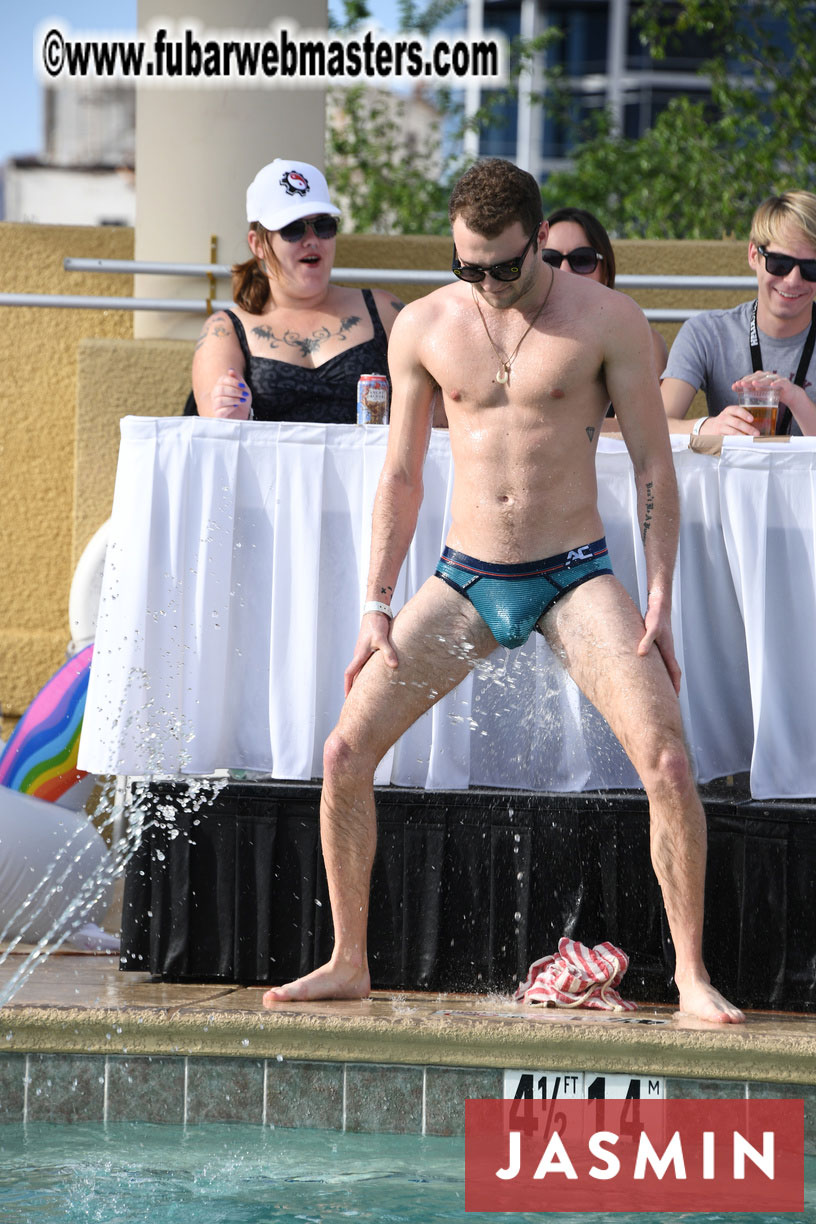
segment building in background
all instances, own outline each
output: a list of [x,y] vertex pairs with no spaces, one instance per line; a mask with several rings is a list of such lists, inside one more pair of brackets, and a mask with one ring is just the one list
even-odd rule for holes
[[3,172],[4,219],[8,221],[78,225],[133,225],[135,220],[135,88],[131,85],[77,86],[44,89],[44,118],[43,149],[39,153],[7,159]]
[[[635,19],[639,0],[470,0],[444,20],[445,29],[467,29],[471,38],[496,30],[508,41],[534,38],[555,27],[560,33],[538,57],[534,69],[520,77],[518,97],[502,97],[489,126],[480,133],[471,133],[468,152],[473,156],[501,156],[514,161],[542,181],[551,171],[563,169],[569,161],[571,134],[568,126],[537,99],[547,92],[548,71],[556,70],[571,96],[573,118],[580,118],[599,108],[606,108],[617,130],[631,139],[644,135],[672,98],[680,94],[702,101],[709,96],[708,80],[698,73],[703,64],[717,49],[690,35],[685,45],[675,46],[670,57],[654,61],[640,40]],[[472,85],[465,90],[465,111],[470,116],[491,98],[491,92]]]

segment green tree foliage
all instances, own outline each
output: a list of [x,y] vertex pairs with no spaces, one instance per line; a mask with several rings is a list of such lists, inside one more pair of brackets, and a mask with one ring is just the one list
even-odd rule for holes
[[[440,116],[420,134],[411,133],[406,118],[406,101],[383,88],[358,86],[330,91],[327,99],[329,122],[326,144],[326,178],[342,207],[348,229],[371,233],[444,234],[448,233],[447,204],[452,186],[466,166],[462,157],[443,156],[442,119],[451,109],[449,94],[441,90],[430,100]],[[429,34],[460,0],[427,0],[424,4],[409,0],[398,0],[399,29]],[[344,0],[344,13],[339,28],[350,32],[371,19],[365,0]]]
[[[327,101],[326,176],[341,205],[347,228],[369,233],[448,234],[447,204],[453,185],[472,161],[461,151],[465,129],[485,130],[500,116],[504,101],[517,98],[519,75],[530,68],[533,58],[562,35],[554,27],[532,40],[515,39],[509,48],[510,80],[505,90],[485,91],[482,109],[465,121],[462,102],[453,100],[450,89],[438,88],[430,95],[423,95],[435,108],[439,117],[420,137],[407,134],[406,103],[384,89],[367,86],[330,90]],[[429,37],[450,12],[461,6],[461,0],[396,0],[400,31],[417,31]],[[343,18],[332,25],[346,32],[355,31],[372,19],[366,0],[343,0]],[[563,96],[554,73],[549,97]],[[443,123],[447,134],[443,140]]]
[[755,206],[767,195],[795,187],[816,190],[816,4],[808,0],[683,0],[674,6],[645,0],[642,11],[642,37],[655,59],[670,53],[677,35],[694,35],[715,52],[705,68],[711,80],[712,98],[708,104],[677,97],[639,140],[626,140],[613,132],[606,116],[577,144],[572,169],[550,176],[542,189],[546,208],[575,202],[598,213],[615,236],[657,238],[715,238],[746,235]]
[[[673,53],[679,37],[695,39],[712,54],[703,71],[710,81],[711,99],[704,103],[677,96],[640,140],[626,139],[613,130],[608,115],[599,111],[589,126],[572,125],[575,143],[572,168],[549,176],[542,190],[545,209],[576,203],[598,213],[615,237],[714,238],[746,235],[756,203],[769,194],[793,187],[816,188],[816,0],[642,0],[638,8],[642,41],[656,60]],[[327,173],[356,229],[375,232],[442,233],[447,231],[446,202],[451,186],[466,165],[465,159],[441,155],[442,141],[438,128],[422,141],[405,142],[401,108],[364,87],[333,93],[334,119],[327,141]],[[534,43],[516,42],[511,49],[511,80],[505,91],[491,91],[471,126],[488,128],[506,98],[516,99],[520,74],[560,31],[552,27]],[[457,3],[453,0],[398,0],[401,28],[428,31]],[[568,123],[574,101],[561,67],[549,71],[542,103]],[[365,0],[345,0],[344,29],[351,29],[370,18]],[[444,93],[434,99],[448,117],[454,109]]]
[[433,125],[424,139],[412,139],[405,131],[403,103],[383,90],[374,90],[362,86],[331,93],[330,106],[333,117],[328,133],[326,172],[331,188],[350,223],[348,227],[362,233],[445,234],[448,230],[447,204],[453,182],[461,171],[459,164],[448,164],[445,174],[439,171],[441,143],[437,124]]

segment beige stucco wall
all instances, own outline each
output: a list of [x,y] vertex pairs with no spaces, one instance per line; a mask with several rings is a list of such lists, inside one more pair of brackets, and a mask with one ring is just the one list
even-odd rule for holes
[[109,517],[112,503],[119,443],[121,418],[130,415],[167,416],[180,415],[190,389],[190,370],[194,341],[83,339],[78,346],[78,373],[76,465],[72,510],[75,528],[72,561],[75,566],[83,549],[100,525]]
[[[77,365],[77,347],[82,336],[125,337],[133,333],[130,312],[0,307],[0,527],[0,703],[6,714],[18,715],[43,683],[64,660],[68,638],[67,594],[71,576],[72,522]],[[64,272],[62,263],[64,256],[131,258],[133,246],[133,231],[115,228],[38,226],[0,223],[0,291],[19,293],[130,295],[131,277]]]
[[[128,312],[5,308],[0,336],[0,537],[4,565],[0,585],[0,703],[6,716],[17,717],[64,658],[69,638],[68,599],[73,568],[86,543],[111,511],[121,417],[131,414],[166,415],[180,414],[189,388],[193,341],[132,339],[132,317]],[[0,291],[130,295],[129,277],[62,272],[64,255],[131,258],[134,237],[131,230],[30,226],[0,223]],[[686,243],[621,242],[615,244],[619,273],[748,274],[745,243],[690,242]],[[337,266],[450,268],[451,246],[448,238],[349,235],[338,238]],[[647,291],[634,294],[642,306],[726,307],[751,295],[713,291],[694,296],[678,291]],[[427,291],[421,287],[385,286],[407,302]],[[659,328],[670,344],[679,325],[662,323]]]

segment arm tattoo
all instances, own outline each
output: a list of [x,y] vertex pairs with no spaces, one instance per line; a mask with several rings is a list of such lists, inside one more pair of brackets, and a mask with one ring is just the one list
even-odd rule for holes
[[219,320],[212,318],[205,326],[196,344],[195,351],[199,350],[210,336],[221,338],[231,335],[231,329]]
[[652,524],[652,514],[654,507],[654,499],[653,482],[649,481],[646,485],[646,493],[645,514],[642,532],[642,540],[645,545],[647,534]]
[[396,299],[391,299],[390,304],[393,309],[397,312],[401,311],[404,307],[405,303]]
[[591,444],[593,440],[596,432],[595,427],[586,427],[586,433]]
[[393,593],[393,588],[390,586],[382,586],[379,593],[382,595],[388,595]]

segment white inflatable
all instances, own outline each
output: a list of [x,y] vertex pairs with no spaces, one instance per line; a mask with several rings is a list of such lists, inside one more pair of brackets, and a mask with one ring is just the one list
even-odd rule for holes
[[103,578],[105,560],[109,535],[109,519],[99,528],[83,550],[73,576],[69,597],[69,621],[72,639],[70,653],[75,654],[94,640]]
[[[119,941],[96,926],[112,904],[114,863],[111,852],[83,808],[97,778],[86,775],[51,802],[7,785],[0,785],[0,942],[19,940],[34,944],[45,938],[51,943],[66,937],[69,944],[86,950],[117,951]],[[94,640],[109,530],[107,521],[96,532],[81,555],[72,580],[69,603],[69,618],[72,640],[68,654],[73,658]],[[42,763],[42,749],[32,764]]]
[[114,862],[105,841],[83,811],[77,812],[4,787],[0,787],[0,941],[8,942],[19,937],[26,943],[36,943],[45,938],[53,943],[68,932],[70,942],[79,946],[104,948],[105,939],[89,943],[88,925],[97,926],[112,902]]

